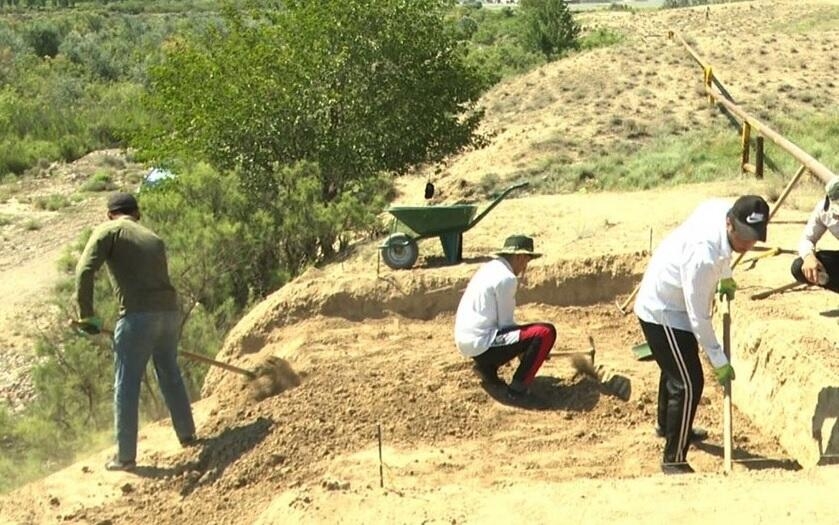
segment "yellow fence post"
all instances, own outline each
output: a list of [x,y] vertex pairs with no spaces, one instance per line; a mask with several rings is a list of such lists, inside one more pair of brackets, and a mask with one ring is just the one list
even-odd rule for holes
[[706,91],[708,94],[709,103],[714,105],[714,98],[712,94],[711,85],[712,85],[713,77],[712,67],[709,65],[704,68],[704,80]]

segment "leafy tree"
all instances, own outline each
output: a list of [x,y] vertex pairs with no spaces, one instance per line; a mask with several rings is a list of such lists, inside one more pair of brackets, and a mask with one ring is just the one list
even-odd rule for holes
[[564,0],[522,0],[520,9],[524,24],[524,38],[530,48],[543,54],[549,60],[554,60],[565,52],[577,48],[580,31],[580,26],[573,18],[572,14]]
[[141,143],[158,155],[195,152],[221,170],[240,169],[251,197],[271,201],[278,192],[275,166],[305,160],[315,162],[321,169],[321,201],[331,201],[349,184],[382,170],[400,172],[412,165],[442,157],[479,142],[475,131],[482,115],[474,106],[485,85],[484,79],[464,63],[464,47],[458,42],[455,28],[443,20],[450,3],[444,0],[291,0],[277,11],[226,11],[227,29],[214,32],[202,40],[180,40],[169,43],[165,63],[153,69],[148,103],[158,114],[159,126]]
[[348,223],[346,210],[356,209],[350,216],[372,220],[368,207],[377,197],[372,188],[385,189],[377,174],[384,172],[402,172],[417,164],[438,159],[481,142],[476,130],[482,115],[475,103],[486,86],[485,78],[465,63],[465,48],[454,25],[444,19],[450,4],[445,0],[291,0],[279,10],[225,11],[225,28],[211,31],[206,37],[174,40],[167,44],[163,63],[151,69],[148,106],[157,117],[156,124],[137,141],[154,158],[180,157],[207,159],[216,170],[238,174],[255,223],[266,225],[258,234],[262,249],[253,254],[250,286],[261,294],[308,263],[331,254]]

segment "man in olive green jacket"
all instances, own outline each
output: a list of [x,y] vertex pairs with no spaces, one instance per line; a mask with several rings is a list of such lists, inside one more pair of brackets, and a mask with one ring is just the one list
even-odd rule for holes
[[194,422],[188,397],[177,361],[177,350],[180,333],[180,321],[176,292],[169,279],[165,244],[155,233],[141,225],[139,207],[134,195],[118,192],[108,198],[108,222],[101,224],[93,232],[76,267],[76,292],[80,318],[75,324],[86,333],[95,334],[100,332],[102,322],[94,313],[94,279],[97,271],[106,263],[119,305],[119,317],[114,330],[115,389],[114,400],[117,455],[105,465],[108,470],[132,470],[136,465],[139,399],[142,376],[149,358],[153,360],[160,388],[170,413],[176,434],[183,446],[196,442]]

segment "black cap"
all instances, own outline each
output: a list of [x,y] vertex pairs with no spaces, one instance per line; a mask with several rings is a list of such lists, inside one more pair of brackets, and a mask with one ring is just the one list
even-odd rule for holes
[[769,218],[769,207],[765,200],[761,197],[756,195],[746,195],[738,198],[728,213],[728,216],[731,220],[735,233],[741,238],[745,240],[757,240],[765,242],[767,235],[767,226]]
[[130,212],[138,209],[139,207],[136,198],[131,194],[123,192],[115,192],[110,195],[107,202],[107,208],[109,212],[116,212],[120,211],[125,212]]

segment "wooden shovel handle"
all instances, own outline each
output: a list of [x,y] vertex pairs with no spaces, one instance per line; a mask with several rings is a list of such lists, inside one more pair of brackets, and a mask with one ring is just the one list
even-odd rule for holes
[[[732,469],[732,411],[731,388],[731,381],[729,378],[723,386],[724,390],[723,407],[723,430],[724,460],[723,467],[725,473],[730,473]],[[724,307],[723,314],[723,349],[724,353],[729,360],[731,359],[731,324],[730,301],[723,298]]]
[[[185,357],[230,371],[240,374],[252,379],[256,377],[256,374],[252,371],[238,367],[198,354],[182,350],[179,353]],[[99,333],[113,338],[114,333],[111,329],[101,328]],[[79,323],[74,323],[72,324],[76,325]]]

